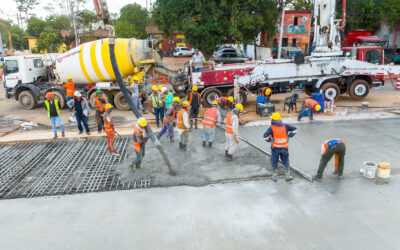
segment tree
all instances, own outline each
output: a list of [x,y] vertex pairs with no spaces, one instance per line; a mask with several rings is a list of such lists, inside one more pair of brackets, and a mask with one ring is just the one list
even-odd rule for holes
[[[13,44],[14,49],[20,50],[28,48],[27,47],[27,39],[24,38],[25,35],[26,37],[26,33],[20,28],[16,25],[13,25],[8,21],[0,19],[0,22],[7,26],[7,27],[10,31],[11,35],[11,39]],[[8,36],[8,33],[4,27],[0,26],[0,32],[4,43],[9,49],[10,47]]]
[[27,35],[33,36],[38,38],[39,37],[41,32],[43,31],[46,26],[46,22],[43,20],[35,17],[31,17],[28,22],[28,25],[26,31],[29,34]]
[[51,27],[46,27],[40,34],[38,41],[38,48],[41,50],[46,50],[51,53],[58,50],[59,46],[63,43],[63,41],[58,31]]
[[135,3],[133,4],[128,4],[121,8],[120,12],[120,16],[115,23],[115,28],[116,36],[119,37],[128,38],[133,37],[139,39],[143,39],[147,37],[146,28],[146,22],[148,18],[148,13],[146,9],[141,7],[139,4]]
[[78,13],[78,22],[81,24],[82,28],[87,29],[90,31],[92,31],[93,27],[92,23],[96,23],[97,19],[97,18],[96,14],[88,10],[83,10]]
[[[25,15],[26,21],[30,20],[29,19],[28,11],[29,13],[29,11],[34,9],[36,5],[40,4],[39,3],[38,0],[13,0],[15,1],[17,5],[17,9],[19,12],[20,17],[22,18],[22,13],[26,14]],[[22,20],[21,23],[22,25]]]
[[294,9],[297,10],[313,10],[313,4],[314,0],[294,0],[292,4]]

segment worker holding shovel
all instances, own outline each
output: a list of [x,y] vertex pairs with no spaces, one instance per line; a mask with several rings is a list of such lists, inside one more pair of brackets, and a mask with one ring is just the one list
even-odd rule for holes
[[148,137],[145,128],[147,126],[147,122],[144,117],[140,117],[137,121],[137,122],[133,135],[132,141],[134,149],[136,153],[136,157],[135,157],[130,165],[130,167],[136,166],[136,169],[139,169],[143,158],[145,154],[145,144],[147,143]]
[[103,115],[104,125],[104,129],[107,136],[107,148],[108,152],[116,156],[120,156],[119,155],[116,151],[115,147],[114,146],[114,140],[115,136],[114,123],[113,117],[111,115],[112,109],[113,111],[113,106],[109,103],[107,103],[104,108],[105,108],[105,111]]

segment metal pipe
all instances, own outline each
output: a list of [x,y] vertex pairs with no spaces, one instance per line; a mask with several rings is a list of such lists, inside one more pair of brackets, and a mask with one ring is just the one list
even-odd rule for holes
[[339,28],[339,30],[344,30],[344,29],[346,25],[347,20],[346,17],[346,0],[343,0],[342,16],[342,19],[341,24]]
[[285,6],[286,0],[282,0],[282,13],[281,22],[280,35],[278,51],[278,59],[281,59],[281,54],[282,44],[284,25],[285,8]]
[[[136,117],[138,118],[142,117],[142,115],[137,108],[133,103],[132,99],[127,90],[123,82],[121,74],[119,70],[115,55],[114,49],[115,47],[115,39],[110,37],[109,42],[109,50],[112,67],[116,78],[116,80],[120,88],[120,89],[133,112]],[[162,156],[168,168],[171,175],[175,175],[175,171],[173,170],[168,158],[161,144],[149,126],[147,125],[145,129],[147,133],[155,144],[156,148],[158,149]]]

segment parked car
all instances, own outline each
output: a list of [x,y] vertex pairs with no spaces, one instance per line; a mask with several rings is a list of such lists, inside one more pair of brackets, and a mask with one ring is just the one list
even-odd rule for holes
[[249,59],[249,58],[239,54],[235,52],[218,52],[214,57],[214,61],[217,63],[227,64],[238,63],[244,63],[250,60]]
[[194,50],[186,47],[176,47],[173,53],[173,56],[178,57],[188,56],[192,56],[195,53]]
[[216,54],[227,53],[237,53],[237,50],[235,48],[231,47],[223,47],[219,48],[216,52],[215,50],[213,54],[214,57],[218,55]]

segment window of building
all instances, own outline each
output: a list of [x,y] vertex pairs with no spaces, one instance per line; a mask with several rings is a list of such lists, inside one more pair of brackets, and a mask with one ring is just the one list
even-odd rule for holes
[[278,46],[277,39],[275,39],[277,38],[273,39],[273,46],[274,48]]
[[282,47],[287,47],[288,45],[288,38],[283,38],[282,41]]
[[292,47],[296,47],[297,43],[296,45],[297,42],[297,39],[293,38],[292,41]]
[[183,38],[177,38],[176,41],[178,43],[185,43],[185,39]]
[[298,25],[298,17],[294,17],[294,24],[295,26]]

